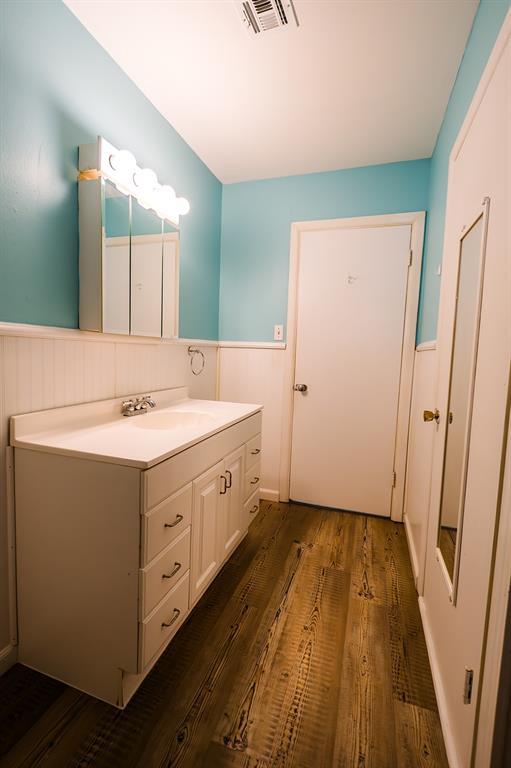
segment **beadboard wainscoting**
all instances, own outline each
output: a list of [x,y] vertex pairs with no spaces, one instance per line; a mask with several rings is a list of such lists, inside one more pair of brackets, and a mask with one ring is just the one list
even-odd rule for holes
[[[13,513],[9,490],[8,451],[8,429],[10,416],[17,414],[79,403],[143,393],[153,393],[158,390],[188,385],[191,398],[216,399],[217,377],[217,342],[184,341],[164,342],[138,338],[126,340],[121,337],[86,333],[66,329],[0,324],[0,444],[1,466],[0,521],[0,674],[15,661],[16,628],[14,566],[14,530]],[[204,370],[197,376],[191,373],[187,344],[198,347],[205,356]]]
[[410,419],[404,509],[403,519],[405,526],[416,587],[420,596],[423,592],[429,508],[433,442],[435,424],[423,421],[423,410],[435,410],[436,372],[436,342],[427,342],[418,346],[415,353],[413,387]]
[[219,342],[219,400],[263,404],[261,483],[261,498],[273,501],[279,501],[280,469],[282,433],[283,392],[285,361],[285,345],[264,344],[260,346]]

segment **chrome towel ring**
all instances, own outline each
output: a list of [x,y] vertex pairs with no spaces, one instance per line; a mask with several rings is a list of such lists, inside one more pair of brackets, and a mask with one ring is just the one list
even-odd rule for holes
[[[200,349],[189,346],[188,349],[188,353],[190,357],[190,364],[191,370],[193,375],[200,375],[204,369],[205,365],[205,357],[203,353]],[[200,368],[197,371],[194,367],[194,359],[198,354],[201,358]]]

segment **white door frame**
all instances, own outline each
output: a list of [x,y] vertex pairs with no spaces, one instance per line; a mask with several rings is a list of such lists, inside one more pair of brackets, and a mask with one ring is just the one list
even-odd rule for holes
[[346,229],[374,228],[411,225],[411,239],[410,248],[412,256],[408,274],[403,339],[395,452],[396,485],[393,489],[391,507],[391,519],[402,521],[408,439],[415,347],[417,314],[419,298],[425,219],[425,211],[326,220],[294,222],[291,227],[290,261],[288,291],[287,338],[284,379],[280,477],[280,500],[289,501],[292,439],[293,409],[294,405],[293,388],[295,374],[298,302],[298,286],[301,234],[305,232],[345,228]]

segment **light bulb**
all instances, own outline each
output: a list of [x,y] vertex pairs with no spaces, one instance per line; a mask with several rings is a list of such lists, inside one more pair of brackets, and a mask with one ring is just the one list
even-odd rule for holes
[[122,150],[109,156],[109,163],[113,170],[123,174],[127,174],[136,167],[136,160],[133,154],[127,150]]
[[179,218],[179,215],[175,203],[173,204],[167,204],[166,208],[163,211],[163,215],[162,217],[172,222],[177,223]]
[[136,186],[148,192],[152,190],[157,186],[158,182],[156,173],[151,169],[146,168],[142,169],[138,169],[134,172],[133,177],[133,181]]
[[179,215],[185,215],[189,213],[190,209],[190,204],[187,199],[182,197],[178,197],[176,203],[177,211]]
[[176,194],[174,189],[169,185],[163,185],[161,188],[161,193],[163,199],[163,196],[168,203],[173,203],[176,199]]

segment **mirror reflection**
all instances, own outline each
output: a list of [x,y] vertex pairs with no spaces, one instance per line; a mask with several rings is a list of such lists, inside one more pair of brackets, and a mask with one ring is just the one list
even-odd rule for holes
[[163,258],[163,222],[154,211],[143,208],[136,200],[132,198],[131,244],[131,334],[145,336],[162,336],[162,280]]
[[130,303],[129,299],[130,285],[130,225],[129,198],[120,192],[111,182],[104,180],[102,197],[103,207],[103,259],[102,292],[103,332],[125,334],[130,334]]
[[163,285],[162,298],[163,302],[162,315],[162,336],[165,338],[176,338],[178,334],[179,292],[179,237],[178,230],[169,223],[164,221],[163,248]]
[[178,334],[179,265],[179,232],[174,226],[158,217],[156,213],[143,207],[134,199],[122,193],[108,180],[101,180],[102,188],[102,332],[157,337],[176,338]]
[[454,581],[455,565],[459,558],[459,552],[465,492],[466,471],[468,460],[470,427],[480,311],[480,303],[483,245],[484,219],[482,215],[463,237],[460,244],[458,281],[448,411],[442,492],[438,540],[438,545],[452,583]]

